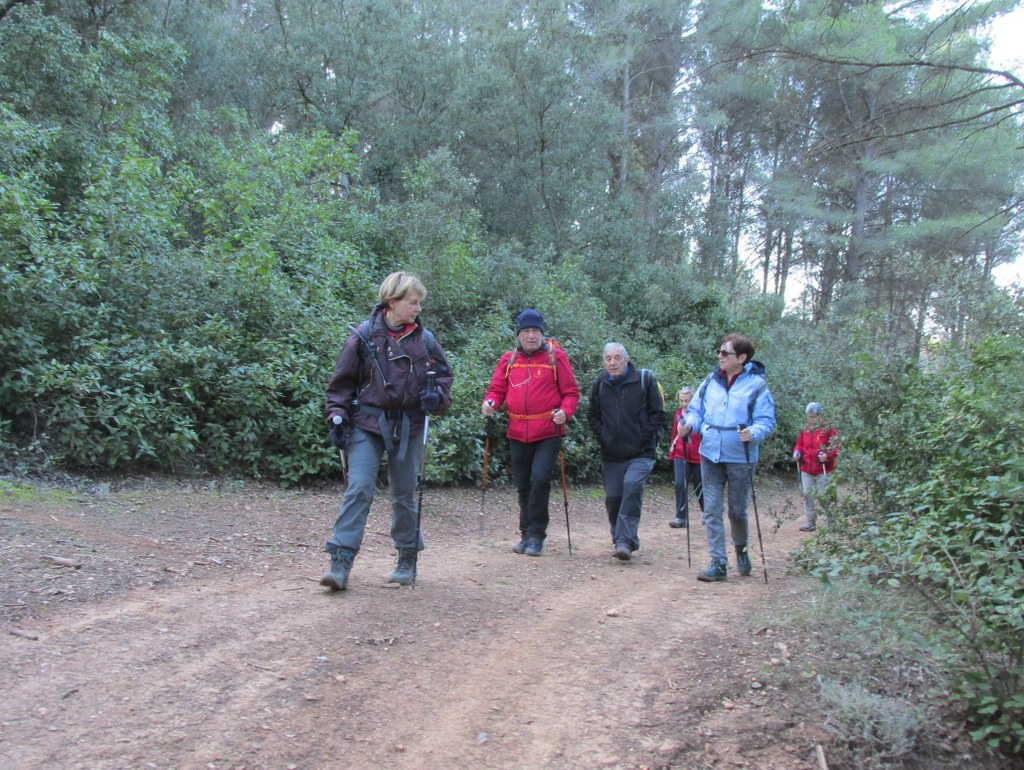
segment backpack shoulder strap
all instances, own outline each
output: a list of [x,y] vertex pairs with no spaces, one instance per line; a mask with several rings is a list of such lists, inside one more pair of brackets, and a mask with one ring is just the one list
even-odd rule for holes
[[[649,400],[648,390],[649,392],[649,382],[652,377],[654,377],[653,372],[649,369],[644,368],[640,370],[641,383],[645,409]],[[655,383],[661,396],[663,407],[664,405],[664,390],[660,382],[655,379]]]
[[375,358],[375,345],[370,339],[369,334],[370,324],[369,319],[365,319],[357,325],[349,325],[350,330],[358,337],[361,343],[358,347],[360,361],[365,360],[367,352],[371,358]]
[[509,359],[504,372],[505,379],[509,379],[510,375],[510,372],[514,365],[518,356],[518,348],[514,348],[511,352]]
[[545,341],[548,348],[548,362],[553,374],[554,380],[557,386],[558,380],[558,371],[556,351],[560,346],[558,342],[554,338],[550,338]]
[[708,385],[710,381],[714,374],[714,370],[708,374],[700,386],[699,385],[697,396],[703,401],[706,391]]
[[[558,380],[558,372],[556,350],[560,346],[554,338],[544,340],[547,346],[548,358],[548,366],[552,371],[556,384]],[[518,357],[518,346],[511,351],[511,355],[505,369],[504,375],[507,380],[511,369],[515,364]]]
[[356,326],[350,325],[350,329],[359,339],[361,343],[357,348],[361,364],[357,390],[361,389],[362,383],[370,377],[364,377],[364,371],[367,367],[367,357],[375,365],[385,386],[388,384],[376,355],[376,345],[369,339],[370,319],[366,318]]
[[427,349],[428,355],[432,358],[436,357],[436,338],[432,331],[424,326],[422,329],[422,336]]

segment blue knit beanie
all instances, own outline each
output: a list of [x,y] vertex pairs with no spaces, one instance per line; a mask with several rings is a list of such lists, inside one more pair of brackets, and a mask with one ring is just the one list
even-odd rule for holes
[[516,317],[516,334],[526,329],[539,329],[542,333],[545,329],[544,321],[540,313],[532,309],[525,309]]

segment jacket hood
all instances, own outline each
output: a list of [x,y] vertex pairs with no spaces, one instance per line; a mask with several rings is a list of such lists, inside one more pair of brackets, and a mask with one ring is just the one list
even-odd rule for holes
[[[765,378],[766,368],[764,364],[756,360],[752,360],[745,364],[743,369],[742,374],[755,375]],[[716,367],[712,373],[713,377],[720,381],[726,380],[720,368]]]

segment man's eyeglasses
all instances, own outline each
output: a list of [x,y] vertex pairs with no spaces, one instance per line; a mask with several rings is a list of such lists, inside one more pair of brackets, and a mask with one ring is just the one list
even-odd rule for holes
[[722,349],[717,350],[717,355],[721,357],[727,357],[731,356],[736,355],[734,351],[730,351]]

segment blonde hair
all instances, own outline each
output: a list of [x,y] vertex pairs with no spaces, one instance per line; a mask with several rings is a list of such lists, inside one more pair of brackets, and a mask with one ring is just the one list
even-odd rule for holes
[[688,386],[684,386],[677,391],[676,395],[677,401],[683,394],[689,394],[692,396],[694,393],[694,389]]
[[408,294],[412,294],[422,300],[426,297],[427,291],[420,279],[413,275],[404,271],[396,271],[386,277],[379,288],[380,305],[387,305],[390,301],[403,299]]

